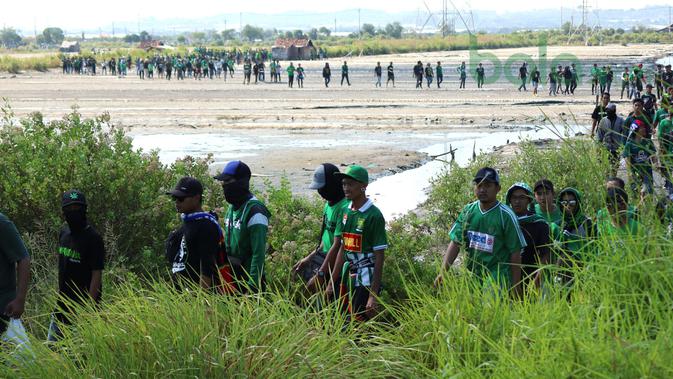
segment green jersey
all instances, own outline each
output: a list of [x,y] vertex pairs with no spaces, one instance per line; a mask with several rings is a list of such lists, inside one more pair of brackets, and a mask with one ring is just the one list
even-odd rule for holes
[[659,122],[657,129],[657,137],[659,140],[661,150],[662,149],[661,153],[665,155],[669,160],[673,157],[673,121],[669,118],[665,118]]
[[443,70],[442,66],[438,66],[440,65],[436,66],[436,76],[438,77],[442,77],[443,75]]
[[629,82],[629,78],[630,74],[628,72],[624,72],[623,74],[622,72],[622,81],[623,83],[627,83]]
[[599,236],[606,237],[611,241],[619,238],[630,237],[636,237],[641,230],[642,232],[642,228],[638,222],[631,217],[628,217],[626,225],[622,226],[618,226],[614,224],[609,217],[601,220],[597,224],[597,232]]
[[322,246],[322,253],[327,253],[332,246],[337,226],[349,204],[349,202],[345,197],[342,200],[332,205],[328,203],[325,204],[323,212],[323,231],[321,236]]
[[480,278],[485,278],[489,277],[502,284],[512,285],[510,266],[511,254],[522,251],[526,244],[525,239],[520,229],[517,217],[511,209],[498,201],[490,210],[482,211],[478,200],[464,207],[450,231],[449,235],[451,240],[465,247],[467,252],[466,264],[468,269],[474,273]]
[[643,174],[647,174],[651,175],[652,169],[652,165],[649,159],[656,154],[656,149],[651,139],[647,138],[643,138],[639,141],[632,139],[627,142],[624,148],[623,157],[628,159],[631,164],[631,169],[634,173],[642,175]]
[[374,274],[375,252],[381,252],[387,248],[387,239],[384,216],[369,198],[364,205],[356,210],[352,209],[351,201],[342,213],[341,220],[337,225],[334,235],[342,238],[343,249],[346,259],[356,271],[355,286],[371,286]]
[[4,310],[8,303],[14,300],[16,296],[16,263],[24,258],[28,257],[28,252],[14,224],[4,215],[0,212],[0,310],[4,312]]
[[294,66],[290,66],[286,69],[288,76],[294,76],[295,68]]
[[[606,208],[602,208],[597,211],[596,218],[597,223],[605,222],[605,221],[609,222],[610,218],[610,216],[609,212]],[[629,220],[634,219],[632,220],[637,220],[638,216],[638,212],[637,208],[631,205],[628,205],[627,212],[627,216]]]
[[228,256],[234,260],[240,260],[240,264],[247,274],[248,284],[253,288],[258,288],[264,273],[264,265],[267,239],[268,225],[270,214],[265,205],[253,196],[237,209],[230,205],[225,218],[225,243]]
[[348,74],[348,72],[349,70],[347,65],[345,63],[344,66],[343,64],[341,68],[342,70],[342,74]]
[[552,212],[543,212],[539,204],[535,204],[534,211],[535,209],[535,213],[545,219],[549,224],[553,224],[560,225],[562,221],[562,215],[560,210],[556,206]]

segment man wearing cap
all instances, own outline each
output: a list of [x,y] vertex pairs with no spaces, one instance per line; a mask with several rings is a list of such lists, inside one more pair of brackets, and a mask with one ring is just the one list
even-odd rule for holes
[[616,114],[616,103],[609,103],[606,108],[606,116],[601,119],[597,128],[596,141],[605,147],[609,153],[612,170],[612,174],[615,175],[619,165],[619,151],[623,145],[625,139],[628,132],[624,127],[624,119]]
[[644,184],[646,193],[653,193],[653,164],[657,164],[656,150],[651,138],[649,138],[647,125],[640,120],[635,120],[633,124],[636,129],[632,132],[632,136],[625,144],[622,156],[626,158],[627,166],[630,172],[631,186],[634,192]]
[[244,292],[249,291],[256,292],[264,289],[264,266],[267,244],[267,236],[270,214],[265,205],[250,192],[251,171],[244,162],[237,160],[226,163],[222,172],[214,178],[222,183],[225,199],[230,205],[225,216],[225,245],[240,291]]
[[172,265],[171,270],[175,284],[179,289],[185,284],[196,284],[205,289],[211,289],[216,278],[217,268],[216,261],[222,232],[216,218],[213,214],[203,211],[202,207],[203,199],[203,187],[199,180],[192,177],[183,177],[178,182],[173,190],[166,192],[174,200],[176,210],[180,215],[182,222],[180,228],[170,234],[166,245],[167,257]]
[[104,268],[105,252],[103,240],[97,231],[87,221],[87,203],[84,193],[77,190],[71,190],[62,194],[62,210],[66,224],[62,226],[59,237],[58,258],[58,284],[59,298],[57,302],[57,307],[52,316],[48,334],[48,341],[54,342],[63,336],[59,324],[68,325],[72,322],[69,318],[73,311],[71,307],[72,303],[80,303],[86,298],[98,303],[102,293],[102,272]]
[[340,179],[334,174],[340,171],[335,165],[328,163],[323,163],[315,170],[312,183],[309,188],[317,191],[326,202],[324,206],[319,245],[313,252],[298,262],[293,268],[294,274],[300,274],[310,290],[315,291],[318,286],[324,286],[326,279],[334,266],[337,254],[341,245],[341,237],[335,237],[336,227],[349,203],[345,196]]
[[362,166],[354,165],[348,167],[344,173],[333,173],[341,181],[345,196],[350,202],[342,214],[335,230],[335,238],[341,238],[342,243],[336,258],[336,262],[331,274],[331,281],[326,290],[327,296],[331,297],[334,293],[335,279],[341,277],[342,285],[341,296],[346,297],[349,314],[362,321],[373,318],[377,313],[377,297],[380,293],[383,271],[384,253],[388,246],[384,218],[381,212],[366,195],[366,191],[369,181],[368,173]]
[[512,288],[515,294],[519,294],[521,290],[520,282],[521,278],[521,256],[523,249],[527,246],[516,215],[511,209],[497,200],[497,195],[501,188],[499,176],[495,169],[488,167],[484,167],[477,172],[473,180],[474,188],[474,193],[478,200],[466,205],[461,212],[449,233],[451,241],[445,254],[440,272],[435,281],[436,286],[442,283],[445,270],[455,262],[462,245],[467,251],[466,266],[472,272],[485,284],[489,282],[507,288]]
[[541,275],[539,269],[550,262],[550,253],[549,249],[550,239],[550,228],[546,221],[532,210],[534,202],[534,197],[532,189],[525,183],[520,182],[514,184],[508,189],[505,200],[507,205],[511,207],[517,217],[522,232],[525,238],[526,244],[521,256],[522,270],[522,282],[524,289],[532,282],[539,288],[541,284]]
[[10,319],[19,319],[22,315],[24,311],[26,298],[30,279],[30,258],[27,250],[21,238],[15,225],[4,214],[0,213],[0,337],[3,337],[7,329]]

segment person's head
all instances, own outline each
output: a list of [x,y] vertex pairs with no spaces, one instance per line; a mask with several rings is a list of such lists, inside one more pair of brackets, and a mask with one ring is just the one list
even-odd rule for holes
[[482,63],[479,63],[478,66],[481,67],[482,67]]
[[393,64],[393,62],[390,62],[390,66],[394,65]]
[[577,195],[574,191],[568,190],[562,190],[559,194],[558,202],[561,208],[562,213],[565,215],[572,215],[576,214],[580,207],[579,200]]
[[534,194],[536,202],[539,203],[542,210],[548,212],[553,210],[555,198],[555,193],[553,183],[548,179],[544,178],[537,181],[534,185]]
[[441,65],[441,61],[438,61],[437,64],[439,67]]
[[417,63],[417,65],[422,65],[422,62],[419,60]]
[[347,61],[344,61],[344,65],[347,65]]
[[629,68],[627,67],[626,67],[623,69],[625,70],[623,71],[628,73],[629,72]]
[[356,165],[350,165],[343,173],[337,172],[333,174],[338,179],[340,179],[345,197],[349,200],[354,201],[363,200],[366,196],[366,189],[369,183],[369,179],[368,172],[362,166]]
[[669,64],[665,66],[665,70],[668,72],[672,71],[671,70],[671,67],[673,67]]
[[325,63],[325,67],[329,68],[329,63]]
[[634,113],[638,114],[642,113],[644,105],[643,102],[644,101],[640,98],[636,98],[632,101],[633,107],[633,109]]
[[380,66],[380,62],[377,62],[377,66]]
[[250,192],[249,188],[250,184],[251,174],[250,168],[243,162],[239,160],[228,162],[221,173],[213,178],[221,182],[225,198],[228,203],[236,206],[241,204],[247,200],[250,196]]
[[473,180],[474,192],[476,198],[483,204],[489,204],[497,201],[497,195],[501,188],[500,185],[500,179],[496,170],[490,167],[484,167],[477,171]]
[[647,126],[643,121],[639,120],[634,120],[634,121],[631,126],[631,128],[636,134],[638,136],[642,138],[646,138],[648,135],[648,130]]
[[298,67],[301,67],[301,63],[300,64],[299,62]]
[[653,88],[652,84],[649,84],[649,82],[646,86],[646,93],[651,94],[653,89]]
[[606,182],[606,189],[614,188],[618,188],[625,189],[625,183],[623,179],[619,177],[610,177]]
[[431,65],[428,61],[427,66],[428,67],[432,66]]
[[602,104],[604,107],[607,106],[610,101],[610,94],[608,92],[604,92],[602,95]]
[[617,107],[615,103],[611,102],[607,104],[606,108],[605,106],[606,113],[609,115],[607,116],[614,115],[612,116],[616,115],[617,109]]
[[620,188],[611,188],[607,190],[606,203],[607,208],[611,216],[615,216],[624,215],[628,208],[628,195],[624,189]]
[[83,230],[87,225],[87,220],[86,216],[87,204],[85,195],[81,191],[73,189],[63,193],[61,197],[61,202],[63,215],[71,231],[75,232]]
[[309,188],[317,191],[322,198],[332,204],[338,202],[345,197],[341,181],[339,179],[335,174],[339,172],[339,169],[334,165],[330,163],[323,163],[315,169],[313,176],[313,180]]
[[511,186],[508,190],[506,196],[506,204],[510,206],[518,216],[526,215],[528,211],[530,206],[534,202],[534,197],[532,189],[525,183],[519,182]]
[[597,63],[595,63],[594,62],[593,67],[596,67],[597,69]]
[[293,66],[293,62],[289,62],[291,63],[288,65]]
[[167,195],[170,195],[175,202],[175,207],[178,212],[181,213],[187,214],[195,212],[201,209],[202,201],[203,187],[199,180],[192,177],[182,177],[178,182],[173,190],[166,192]]

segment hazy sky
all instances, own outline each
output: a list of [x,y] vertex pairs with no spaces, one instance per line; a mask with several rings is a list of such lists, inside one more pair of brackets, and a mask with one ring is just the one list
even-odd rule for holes
[[[159,1],[145,0],[79,1],[75,2],[47,0],[7,1],[0,8],[0,25],[32,30],[34,23],[39,31],[48,26],[57,26],[67,29],[104,27],[114,22],[133,21],[152,16],[159,19],[172,18],[193,18],[224,13],[244,12],[275,13],[295,10],[320,13],[361,7],[371,9],[391,12],[415,10],[423,7],[423,0],[400,1],[388,0],[341,0],[337,2],[318,0],[256,0],[246,1],[224,0],[207,0],[185,1],[167,0]],[[529,0],[471,0],[453,0],[458,8],[477,10],[484,9],[502,11],[526,9],[559,8],[562,2],[567,9],[574,5],[575,8],[581,4],[581,0],[559,1],[542,0],[533,2]],[[643,7],[647,5],[670,5],[673,1],[669,0],[590,0],[589,3],[594,9]],[[441,9],[442,0],[425,0],[431,8]]]

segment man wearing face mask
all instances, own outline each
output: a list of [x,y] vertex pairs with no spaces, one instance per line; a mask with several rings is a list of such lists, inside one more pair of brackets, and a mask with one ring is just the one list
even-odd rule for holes
[[606,116],[602,118],[598,124],[596,136],[596,141],[605,147],[608,151],[610,155],[610,160],[612,168],[612,176],[616,175],[620,160],[619,151],[622,147],[628,131],[624,130],[624,119],[616,114],[616,103],[609,103],[606,108]]
[[334,175],[340,171],[335,165],[328,163],[323,163],[315,170],[312,183],[309,188],[317,191],[326,202],[323,211],[323,217],[320,235],[320,242],[317,248],[307,256],[299,261],[293,268],[294,274],[300,274],[303,280],[307,283],[307,287],[313,292],[320,286],[325,284],[331,269],[335,263],[337,254],[341,245],[341,238],[334,235],[336,227],[348,205],[348,201],[345,196],[340,179]]
[[65,325],[71,324],[68,316],[73,312],[69,304],[80,303],[85,299],[90,299],[96,302],[100,301],[102,290],[102,271],[104,267],[105,253],[103,241],[100,235],[87,221],[87,202],[84,194],[77,190],[70,190],[62,194],[62,210],[66,223],[61,230],[59,240],[59,262],[58,267],[59,297],[56,310],[52,316],[48,334],[48,341],[53,342],[63,336],[58,323]]
[[227,253],[241,292],[251,291],[256,292],[264,289],[264,264],[267,245],[267,236],[270,214],[265,205],[250,192],[250,184],[251,172],[248,166],[241,161],[231,161],[226,164],[222,172],[213,178],[222,183],[225,199],[230,204],[225,219],[225,241]]

